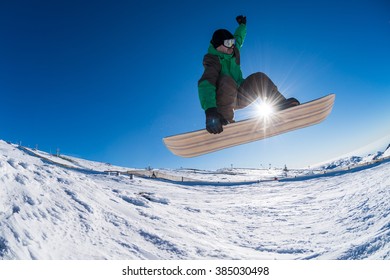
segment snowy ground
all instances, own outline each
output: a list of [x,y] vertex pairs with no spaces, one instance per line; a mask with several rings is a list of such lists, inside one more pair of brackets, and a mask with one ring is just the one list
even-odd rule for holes
[[[340,175],[287,182],[272,181],[223,185],[216,182],[263,180],[271,179],[284,171],[256,170],[207,171],[179,170],[164,171],[179,176],[194,178],[207,184],[173,182],[122,175],[117,176],[104,173],[107,169],[124,171],[132,170],[68,157],[60,159],[41,152],[37,152],[50,160],[44,160],[16,146],[0,141],[0,259],[390,259],[390,161],[356,172],[345,172]],[[303,175],[308,171],[300,171]]]

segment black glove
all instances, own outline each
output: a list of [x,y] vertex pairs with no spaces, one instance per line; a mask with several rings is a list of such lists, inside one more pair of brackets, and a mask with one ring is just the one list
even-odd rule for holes
[[237,20],[238,24],[245,24],[245,26],[247,22],[246,17],[247,16],[240,15],[236,17],[236,22]]
[[217,108],[213,107],[214,108],[210,108],[205,111],[206,115],[206,130],[210,133],[214,134],[218,134],[222,132],[223,130],[223,125],[224,125],[228,124],[227,120],[219,113],[218,114]]

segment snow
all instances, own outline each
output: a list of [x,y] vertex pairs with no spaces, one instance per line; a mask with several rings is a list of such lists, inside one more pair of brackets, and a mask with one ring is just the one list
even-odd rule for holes
[[384,153],[383,152],[383,157],[390,157],[390,144],[389,144],[386,149]]
[[[306,170],[258,169],[225,169],[214,171],[186,169],[174,170],[161,169],[148,171],[115,166],[66,156],[59,157],[0,141],[0,259],[58,259],[62,260],[83,259],[229,259],[390,259],[390,165],[388,149],[378,157],[384,160],[357,170],[344,167],[343,172],[328,173],[321,177],[325,169]],[[159,174],[157,179],[149,178],[152,173]],[[129,174],[144,175],[133,177]]]

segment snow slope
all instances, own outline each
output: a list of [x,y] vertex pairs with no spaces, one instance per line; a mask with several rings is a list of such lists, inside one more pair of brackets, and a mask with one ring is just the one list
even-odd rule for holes
[[[0,141],[0,259],[390,259],[390,161],[356,172],[346,172],[341,175],[286,182],[273,181],[224,185],[214,183],[225,176],[227,172],[196,172],[196,178],[210,183],[206,184],[172,182],[124,175],[109,175],[104,172],[108,165],[73,158],[59,159],[55,157],[46,160],[14,145]],[[172,171],[178,176],[195,176],[193,171],[185,170]],[[245,170],[240,170],[239,179],[245,178]],[[62,165],[71,159],[72,166]],[[110,166],[111,170],[120,168]]]

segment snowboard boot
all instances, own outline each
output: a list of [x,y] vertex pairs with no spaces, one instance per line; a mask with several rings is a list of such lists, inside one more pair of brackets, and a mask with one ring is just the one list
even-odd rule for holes
[[278,111],[284,110],[286,109],[300,105],[300,102],[295,98],[289,98],[281,102],[275,106],[275,110]]

